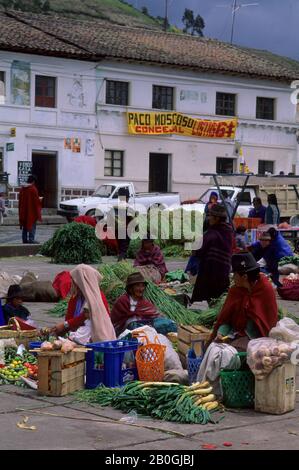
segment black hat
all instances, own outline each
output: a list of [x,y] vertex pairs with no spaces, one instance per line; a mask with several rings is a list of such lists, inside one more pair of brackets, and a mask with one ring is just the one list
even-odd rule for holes
[[226,208],[219,204],[214,204],[209,211],[209,215],[211,215],[217,217],[226,219],[227,217],[227,213],[225,209]]
[[22,298],[22,290],[20,286],[18,285],[12,285],[10,286],[9,287],[8,292],[6,297],[3,298],[7,298],[5,299],[10,300],[14,298]]
[[232,257],[232,268],[233,272],[237,272],[238,273],[243,274],[247,273],[251,271],[258,270],[259,266],[256,261],[254,257],[251,253],[247,252],[249,253],[242,253],[234,254]]
[[126,284],[126,288],[127,288],[132,285],[139,283],[142,283],[147,284],[147,280],[146,282],[143,276],[140,272],[136,272],[134,273],[133,273],[128,276]]

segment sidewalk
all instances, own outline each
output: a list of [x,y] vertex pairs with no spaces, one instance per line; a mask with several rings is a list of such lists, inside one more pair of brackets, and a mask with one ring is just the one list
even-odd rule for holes
[[[54,225],[67,223],[66,218],[63,217],[58,215],[49,215],[45,214],[47,215],[42,215],[42,222],[38,222],[38,225]],[[3,225],[6,226],[19,226],[19,219],[17,215],[9,215],[3,219]]]

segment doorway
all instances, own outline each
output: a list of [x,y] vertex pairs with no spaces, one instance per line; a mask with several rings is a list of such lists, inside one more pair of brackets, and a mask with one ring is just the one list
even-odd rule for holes
[[169,192],[169,163],[170,157],[168,154],[164,154],[150,153],[149,158],[149,192]]
[[51,152],[33,151],[32,154],[32,172],[37,178],[37,186],[40,196],[44,198],[43,201],[43,208],[57,208],[57,152]]

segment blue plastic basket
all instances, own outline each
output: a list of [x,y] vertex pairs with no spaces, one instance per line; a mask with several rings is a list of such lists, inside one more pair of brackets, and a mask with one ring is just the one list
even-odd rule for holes
[[193,341],[192,342],[192,347],[188,352],[187,359],[187,363],[188,373],[189,383],[191,384],[196,382],[198,373],[201,363],[203,359],[203,356],[196,356],[194,349],[194,343],[200,342],[201,346],[203,352],[204,348],[204,342],[201,340],[195,340]]
[[117,387],[125,385],[128,381],[137,380],[138,374],[135,360],[135,356],[138,345],[138,340],[126,341],[117,340],[115,341],[101,342],[88,344],[88,348],[93,349],[87,352],[86,357],[86,383],[85,387],[88,389],[96,388],[98,385],[103,384],[108,387]]
[[188,372],[189,382],[191,384],[196,382],[199,369],[203,358],[201,357],[193,358],[187,357]]

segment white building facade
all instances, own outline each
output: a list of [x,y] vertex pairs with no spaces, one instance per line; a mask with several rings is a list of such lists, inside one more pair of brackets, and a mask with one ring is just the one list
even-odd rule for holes
[[[201,173],[239,172],[240,157],[237,150],[241,146],[249,170],[255,173],[299,173],[299,154],[297,136],[296,106],[291,102],[291,83],[216,73],[201,73],[180,68],[132,63],[125,61],[104,60],[100,63],[1,50],[0,55],[0,79],[3,83],[0,110],[0,171],[9,173],[10,190],[8,194],[9,206],[16,209],[19,188],[26,171],[37,175],[45,207],[56,208],[60,200],[90,194],[97,186],[108,181],[133,181],[137,191],[178,191],[183,199],[198,197],[209,182],[201,177]],[[129,135],[127,123],[127,112],[161,111],[166,108],[198,118],[218,120],[236,117],[239,123],[235,139],[215,139],[170,135]]]

